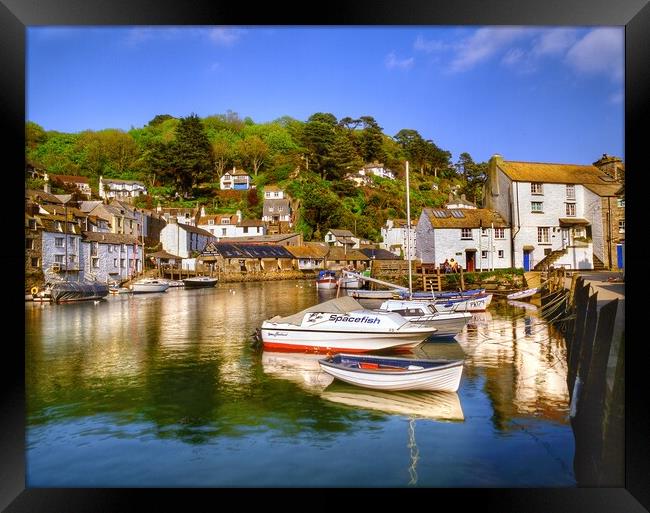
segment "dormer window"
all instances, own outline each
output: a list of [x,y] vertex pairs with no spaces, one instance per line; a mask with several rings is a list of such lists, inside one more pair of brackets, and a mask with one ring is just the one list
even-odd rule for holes
[[230,224],[230,219],[228,218],[224,218],[221,220],[221,224]]
[[531,183],[531,194],[535,195],[539,195],[543,194],[543,190],[542,183]]
[[208,225],[214,225],[214,221],[213,219],[209,219],[208,221]]

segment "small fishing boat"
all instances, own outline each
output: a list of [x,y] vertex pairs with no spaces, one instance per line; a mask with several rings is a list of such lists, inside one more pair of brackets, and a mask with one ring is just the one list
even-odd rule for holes
[[260,331],[260,336],[265,350],[281,350],[329,353],[340,351],[360,353],[391,348],[408,349],[415,347],[437,331],[430,321],[410,320],[396,313],[391,312],[366,309],[350,296],[344,296],[318,304],[286,317],[276,316],[263,322]]
[[390,299],[396,296],[399,290],[395,289],[396,290],[355,290],[349,293],[350,296],[356,299]]
[[463,360],[438,360],[403,358],[389,356],[359,355],[339,354],[319,360],[319,365],[323,371],[342,381],[366,388],[385,390],[425,390],[451,392],[456,392],[459,388],[463,367]]
[[162,280],[153,278],[144,278],[140,280],[135,282],[131,286],[131,290],[134,294],[147,293],[165,292],[169,288],[169,284]]
[[362,286],[362,280],[354,277],[348,276],[343,276],[338,279],[338,285],[340,288],[351,289],[360,289]]
[[109,289],[107,284],[91,281],[71,281],[65,279],[57,281],[52,281],[46,284],[44,288],[33,295],[34,301],[60,303],[65,303],[90,300],[97,300],[101,299],[109,294]]
[[335,271],[329,270],[320,270],[316,282],[317,289],[335,289],[338,285],[338,280]]
[[471,312],[458,312],[454,311],[446,312],[438,312],[430,301],[406,300],[387,300],[380,305],[379,309],[382,310],[395,312],[411,320],[429,320],[437,330],[429,339],[450,339],[456,336],[469,322],[472,317]]
[[533,296],[539,292],[539,288],[532,288],[513,293],[507,295],[506,298],[510,300],[519,300],[529,298]]
[[465,298],[449,299],[435,299],[432,304],[437,312],[476,312],[485,311],[491,302],[493,295],[491,294],[481,294]]
[[195,277],[187,278],[182,280],[186,288],[205,288],[214,287],[217,283],[219,279],[211,277],[205,276],[197,276]]

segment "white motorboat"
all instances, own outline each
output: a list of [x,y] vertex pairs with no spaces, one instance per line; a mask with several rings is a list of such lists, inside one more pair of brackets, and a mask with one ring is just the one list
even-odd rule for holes
[[408,349],[416,346],[437,331],[430,321],[409,320],[396,313],[384,311],[368,310],[351,297],[345,296],[329,300],[287,317],[276,316],[263,322],[260,333],[264,349],[315,352],[321,353],[343,351],[358,353],[381,350],[391,348]]
[[134,294],[145,293],[151,293],[162,292],[166,291],[169,285],[166,281],[158,279],[152,278],[144,278],[135,282],[131,285],[131,289]]
[[338,285],[340,288],[351,289],[360,289],[362,286],[362,280],[354,277],[348,276],[341,276],[338,280]]
[[430,301],[422,300],[386,300],[380,306],[380,310],[390,311],[398,313],[408,319],[412,320],[416,319],[421,320],[425,319],[431,321],[433,326],[438,330],[430,337],[433,339],[453,338],[467,325],[472,318],[472,314],[468,312],[458,312],[454,311],[446,312],[438,312]]
[[319,360],[321,369],[336,378],[345,382],[367,388],[383,390],[425,390],[449,392],[456,392],[459,388],[463,367],[463,360],[440,360],[401,358],[390,356],[338,354]]

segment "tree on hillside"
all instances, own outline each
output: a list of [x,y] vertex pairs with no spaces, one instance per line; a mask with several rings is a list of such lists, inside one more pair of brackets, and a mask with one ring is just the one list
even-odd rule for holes
[[268,155],[269,149],[267,144],[258,135],[252,135],[238,141],[236,145],[236,151],[240,156],[244,162],[248,163],[252,168],[255,175],[257,176],[258,172]]
[[362,167],[363,162],[356,152],[349,135],[343,131],[337,129],[331,147],[331,168],[327,170],[325,178],[329,180],[339,180],[347,173],[354,172]]
[[377,161],[382,162],[384,161],[383,144],[383,134],[382,129],[373,117],[369,116],[363,116],[360,118],[363,128],[359,134],[360,148],[360,153],[365,162],[370,162]]
[[228,163],[234,156],[234,149],[230,141],[225,138],[220,138],[213,141],[211,145],[214,162],[214,169],[219,180],[222,176],[224,171]]
[[39,125],[30,121],[26,123],[25,130],[25,145],[28,150],[32,150],[47,141],[47,134],[43,128]]
[[335,139],[337,121],[334,115],[327,113],[314,113],[307,121],[304,127],[302,137],[303,137],[302,144],[307,148],[310,170],[318,173],[324,177],[327,171],[331,166],[331,149]]
[[483,186],[487,178],[487,172],[488,164],[485,162],[479,163],[475,163],[469,153],[462,152],[455,166],[457,171],[464,179],[465,183],[461,190],[465,194],[467,198],[477,204],[482,200]]
[[154,117],[151,121],[149,121],[147,125],[151,127],[156,126],[161,124],[165,121],[173,118],[174,117],[168,114],[159,114]]
[[176,131],[176,140],[171,144],[172,156],[172,164],[170,168],[174,174],[174,180],[179,190],[188,198],[194,185],[209,177],[214,167],[211,146],[202,123],[197,114],[193,114],[181,119]]

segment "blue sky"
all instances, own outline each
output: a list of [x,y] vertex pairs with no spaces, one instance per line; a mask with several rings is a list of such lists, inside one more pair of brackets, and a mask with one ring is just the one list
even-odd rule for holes
[[469,152],[476,161],[484,161],[497,152],[507,160],[589,164],[605,153],[624,157],[624,29],[620,27],[433,27],[29,27],[27,33],[27,94],[26,117],[47,129],[73,133],[89,129],[142,127],[158,113],[180,117],[195,113],[202,117],[231,110],[260,123],[286,115],[305,121],[314,112],[331,112],[338,118],[372,115],[389,136],[404,128],[413,128],[451,154],[455,162],[461,152]]

